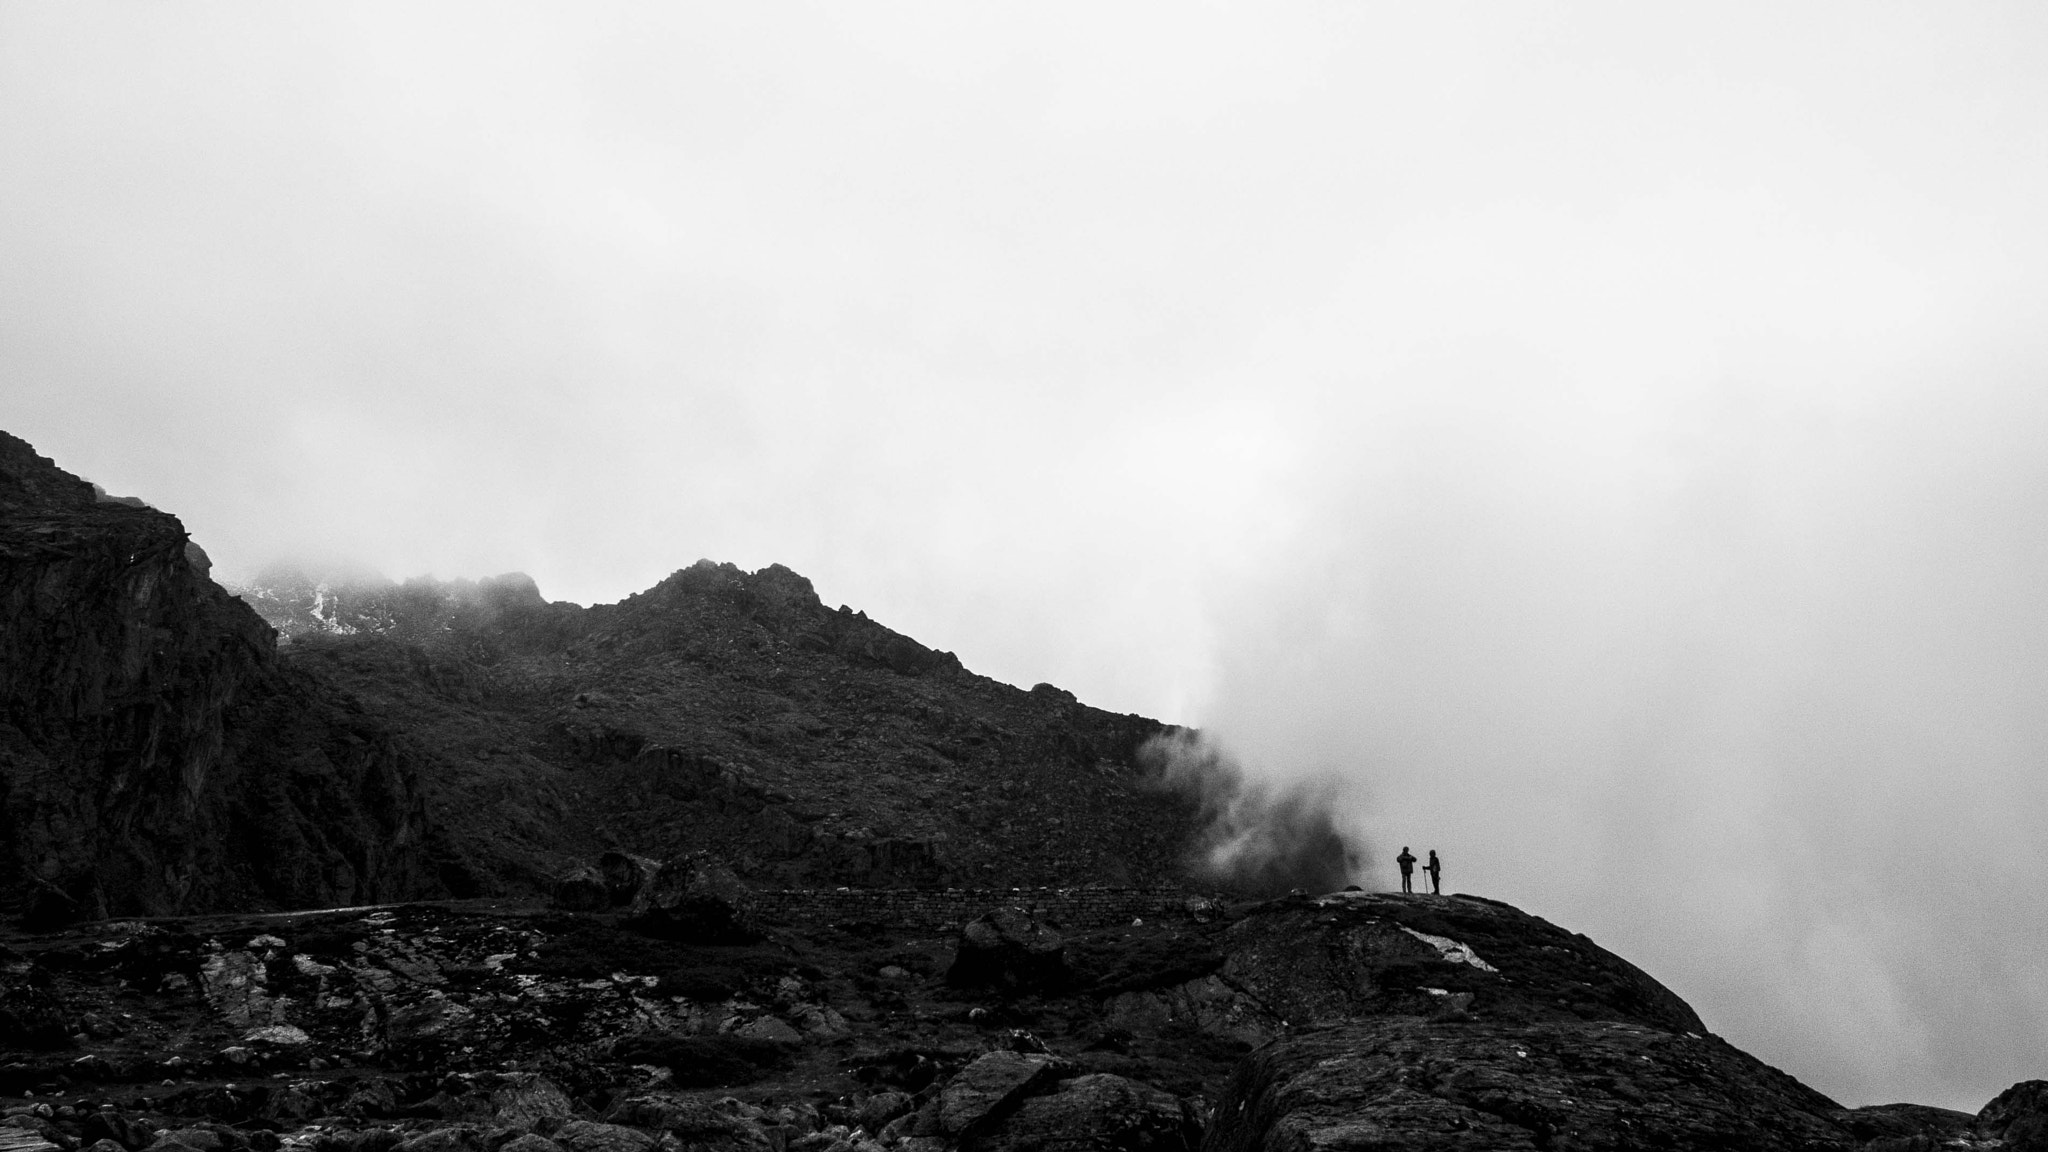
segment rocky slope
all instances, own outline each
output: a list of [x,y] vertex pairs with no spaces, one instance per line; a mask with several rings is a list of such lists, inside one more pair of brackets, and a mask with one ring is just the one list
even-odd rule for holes
[[0,432],[0,907],[37,917],[168,912],[205,907],[297,906],[396,899],[444,893],[433,859],[415,748],[332,693],[276,660],[271,628],[207,577],[204,559],[175,518],[134,502],[105,498],[13,437]]
[[[685,884],[658,882],[603,911],[576,913],[479,901],[277,914],[108,922],[7,940],[0,971],[0,1146],[27,1152],[277,1152],[648,1152],[699,1147],[766,1152],[1009,1152],[1080,1148],[1146,1152],[1254,1149],[2035,1149],[2048,1133],[2048,1082],[2024,1082],[1972,1115],[1906,1104],[1848,1110],[1712,1036],[1672,992],[1590,941],[1490,900],[1344,893],[1234,906],[1141,893],[1080,898],[1071,891],[964,894],[878,919],[847,919],[843,892],[778,905],[729,903],[725,943],[676,926]],[[683,857],[665,871],[692,878],[701,866]]]
[[714,850],[756,886],[1148,883],[1187,879],[1194,805],[1149,783],[1138,752],[1165,727],[1156,721],[1089,708],[1050,684],[1026,691],[967,672],[951,653],[931,650],[845,607],[827,609],[805,578],[777,565],[752,573],[706,560],[614,605],[546,603],[531,580],[517,574],[477,582],[393,581],[271,570],[239,592],[287,637],[283,662],[332,682],[436,754],[423,787],[468,867],[473,893],[539,893],[558,875],[608,847],[645,855]]

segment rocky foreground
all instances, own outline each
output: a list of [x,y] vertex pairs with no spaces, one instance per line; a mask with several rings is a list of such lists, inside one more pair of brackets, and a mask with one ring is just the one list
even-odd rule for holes
[[279,914],[99,922],[45,935],[14,934],[0,957],[0,1147],[12,1152],[276,1152],[634,1152],[695,1147],[770,1152],[1274,1149],[2037,1149],[2048,1134],[2048,1082],[2021,1083],[1974,1115],[1909,1105],[1846,1109],[1709,1034],[1686,1004],[1645,974],[1585,939],[1504,905],[1473,897],[1402,897],[1352,892],[1233,906],[1155,889],[921,893],[739,893],[714,864],[683,857],[654,872],[616,867],[602,907],[587,911],[445,902]]

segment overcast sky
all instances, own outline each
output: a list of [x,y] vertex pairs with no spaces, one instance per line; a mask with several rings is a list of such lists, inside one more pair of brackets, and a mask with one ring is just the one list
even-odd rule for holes
[[1261,773],[1337,782],[1380,870],[1402,843],[1445,853],[1448,887],[1504,898],[1596,938],[1668,982],[1728,1038],[1850,1104],[1906,1099],[1974,1110],[2013,1080],[2048,1076],[2048,324],[2048,10],[2036,5],[929,5],[16,5],[0,6],[0,423],[74,471],[178,513],[230,578],[284,555],[346,556],[399,577],[528,571],[552,599],[613,601],[701,557],[797,568],[821,591],[1003,680],[1062,684],[1093,704],[1211,727]]

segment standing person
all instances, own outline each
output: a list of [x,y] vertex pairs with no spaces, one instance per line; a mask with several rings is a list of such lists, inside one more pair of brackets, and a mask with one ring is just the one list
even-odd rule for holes
[[1412,875],[1417,858],[1411,854],[1408,847],[1404,846],[1396,861],[1399,869],[1403,894],[1412,894]]
[[1428,853],[1428,861],[1423,870],[1429,874],[1433,895],[1441,895],[1440,886],[1441,863],[1436,851],[1432,848]]

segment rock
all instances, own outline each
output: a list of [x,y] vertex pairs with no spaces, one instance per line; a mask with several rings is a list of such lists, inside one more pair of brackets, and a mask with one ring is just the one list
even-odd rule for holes
[[561,1152],[561,1147],[553,1141],[543,1136],[533,1133],[527,1133],[516,1137],[500,1146],[497,1152]]
[[[9,1046],[17,1045],[34,1050],[58,1049],[72,1045],[71,1033],[63,1006],[50,989],[50,975],[26,957],[0,944],[0,1034],[9,1037]],[[5,727],[0,725],[0,759],[5,757]]]
[[252,1029],[243,1036],[244,1042],[265,1044],[281,1047],[301,1047],[311,1044],[311,1039],[308,1034],[298,1027],[287,1024],[274,1024]]
[[1045,1088],[1072,1067],[1052,1056],[999,1051],[984,1054],[966,1066],[947,1083],[939,1096],[938,1123],[942,1134],[954,1137],[971,1136],[993,1117],[999,1117],[1023,1099]]
[[545,1120],[565,1120],[575,1115],[575,1106],[566,1093],[551,1080],[538,1074],[510,1074],[490,1095],[492,1122],[498,1125],[528,1129]]
[[1202,1123],[1177,1097],[1153,1087],[1112,1074],[1100,1073],[1077,1077],[1060,1084],[1056,1092],[1026,1099],[1015,1112],[995,1123],[975,1139],[976,1152],[1041,1152],[1054,1149],[1093,1152],[1188,1152],[1201,1142]]
[[653,1065],[669,1069],[677,1087],[729,1087],[753,1082],[790,1061],[792,1048],[787,1044],[734,1035],[709,1035],[701,1036],[647,1033],[622,1038],[613,1045],[614,1056],[629,1063]]
[[1670,1033],[1637,1023],[1558,1021],[1537,1024],[1441,1023],[1413,1017],[1392,1017],[1282,1037],[1245,1057],[1218,1105],[1204,1152],[1249,1152],[1333,1146],[1528,1148],[1547,1147],[1846,1151],[1859,1145],[1833,1118],[1839,1105],[1715,1038]]
[[403,1140],[403,1136],[397,1129],[378,1127],[363,1130],[356,1133],[349,1144],[348,1152],[392,1152]]
[[871,1095],[858,1109],[857,1118],[860,1126],[869,1132],[879,1134],[890,1122],[909,1115],[915,1108],[915,1099],[905,1092],[885,1091]]
[[219,1132],[205,1128],[192,1127],[171,1130],[158,1139],[158,1143],[173,1143],[202,1152],[225,1152],[228,1146]]
[[989,988],[1011,993],[1054,988],[1066,982],[1068,975],[1064,956],[1065,938],[1021,908],[1007,907],[993,910],[971,921],[962,930],[958,951],[945,979],[958,987]]
[[609,906],[610,902],[603,873],[591,866],[580,866],[554,879],[550,895],[552,906],[562,910],[580,912],[600,911]]
[[747,1038],[784,1044],[799,1044],[804,1040],[803,1034],[789,1024],[773,1016],[762,1016],[735,1030],[734,1034]]
[[600,858],[598,867],[603,880],[609,907],[628,906],[642,889],[652,882],[660,867],[659,862],[646,857],[615,851],[607,851]]
[[396,1047],[417,1046],[426,1043],[451,1043],[459,1041],[466,1032],[466,1026],[473,1018],[472,1011],[456,1001],[437,996],[391,1011],[386,1027],[387,1042]]
[[829,1040],[849,1035],[851,1030],[844,1016],[834,1009],[817,1005],[801,1004],[790,1009],[788,1015],[792,1024],[813,1039]]
[[655,1139],[639,1129],[611,1123],[578,1120],[565,1123],[552,1134],[553,1141],[568,1152],[646,1152],[655,1143]]
[[1851,1137],[1868,1145],[1880,1145],[1872,1152],[1887,1152],[1897,1149],[1951,1145],[1960,1140],[1966,1148],[1977,1118],[1968,1113],[1927,1106],[1907,1104],[1889,1104],[1842,1110],[1832,1116]]
[[2048,1152],[2048,1080],[2028,1080],[2014,1084],[1985,1105],[1976,1116],[1975,1129],[1978,1137],[2004,1140],[2006,1152]]
[[433,1129],[403,1140],[393,1147],[391,1152],[487,1152],[480,1131],[466,1124]]
[[16,1128],[0,1128],[0,1152],[61,1152],[59,1146],[45,1139],[38,1133],[31,1130]]
[[699,944],[739,944],[757,941],[762,935],[752,919],[756,903],[754,894],[727,867],[707,853],[678,855],[666,861],[630,904],[628,923],[638,930],[657,937]]
[[101,1110],[87,1115],[80,1126],[83,1139],[95,1143],[105,1140],[111,1140],[132,1151],[144,1148],[155,1139],[153,1132],[143,1125],[115,1111]]
[[125,1146],[111,1139],[102,1138],[84,1146],[83,1152],[128,1152]]
[[664,1133],[677,1139],[686,1147],[704,1152],[770,1152],[775,1143],[764,1124],[739,1117],[700,1098],[671,1093],[649,1093],[624,1098],[613,1105],[606,1118],[613,1122]]

